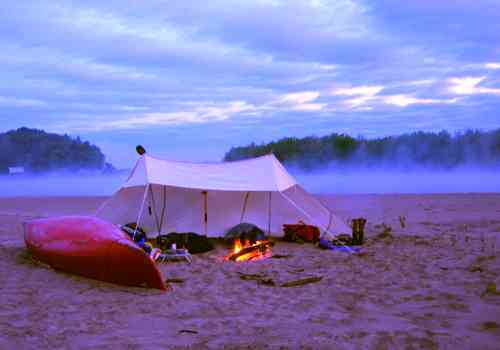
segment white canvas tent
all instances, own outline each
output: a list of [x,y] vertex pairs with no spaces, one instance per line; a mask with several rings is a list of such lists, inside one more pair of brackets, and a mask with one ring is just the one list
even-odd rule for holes
[[144,154],[137,161],[127,181],[98,211],[97,216],[117,224],[136,222],[148,232],[168,233],[173,232],[194,232],[213,237],[222,237],[226,231],[235,225],[244,222],[253,223],[274,236],[283,236],[282,225],[296,223],[301,220],[308,224],[317,226],[327,235],[351,232],[347,226],[317,199],[306,192],[286,170],[273,154],[253,159],[222,163],[188,163],[163,160]]

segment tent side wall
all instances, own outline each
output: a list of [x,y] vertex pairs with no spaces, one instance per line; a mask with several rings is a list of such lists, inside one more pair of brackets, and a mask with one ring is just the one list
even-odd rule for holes
[[[228,229],[241,222],[253,223],[267,232],[270,227],[271,236],[283,236],[282,225],[296,223],[300,220],[320,227],[322,231],[329,226],[329,230],[334,233],[345,232],[346,226],[317,200],[306,192],[299,186],[294,186],[283,192],[206,191],[206,195],[203,190],[156,185],[150,185],[140,224],[147,232],[193,232],[201,234],[206,234],[210,237],[222,237]],[[118,225],[136,221],[146,186],[122,188],[103,208],[97,215]],[[205,224],[205,195],[207,220]]]

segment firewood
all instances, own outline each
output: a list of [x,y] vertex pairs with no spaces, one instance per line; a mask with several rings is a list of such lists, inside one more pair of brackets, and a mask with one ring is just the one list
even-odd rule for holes
[[299,286],[307,284],[314,283],[321,281],[323,277],[321,276],[313,276],[315,277],[310,277],[302,279],[291,281],[281,284],[281,287],[292,287]]
[[262,242],[242,249],[237,253],[235,253],[231,254],[228,258],[228,260],[235,261],[241,256],[250,253],[257,251],[265,252],[265,250],[269,247],[273,245],[271,242],[265,241],[267,242]]

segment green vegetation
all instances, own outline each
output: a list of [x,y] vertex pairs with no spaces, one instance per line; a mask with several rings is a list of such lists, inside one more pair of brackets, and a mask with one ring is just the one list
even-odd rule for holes
[[105,157],[99,148],[86,141],[81,141],[79,137],[73,138],[67,135],[60,135],[52,133],[47,133],[41,130],[27,128],[23,127],[16,130],[9,131],[5,133],[0,133],[0,173],[7,173],[9,167],[24,167],[25,172],[36,173],[59,170],[69,170],[73,171],[84,170],[89,170],[110,171],[114,170],[113,166],[105,161]]
[[335,133],[328,136],[297,138],[289,137],[265,144],[257,145],[253,143],[247,146],[233,148],[225,154],[224,161],[232,161],[256,157],[272,153],[281,161],[293,164],[303,168],[314,168],[333,162],[338,165],[361,166],[392,166],[401,167],[420,166],[447,169],[462,166],[500,167],[500,129],[486,132],[469,130],[452,136],[444,130],[438,133],[426,132],[417,132],[409,134],[372,139],[354,138],[348,135]]

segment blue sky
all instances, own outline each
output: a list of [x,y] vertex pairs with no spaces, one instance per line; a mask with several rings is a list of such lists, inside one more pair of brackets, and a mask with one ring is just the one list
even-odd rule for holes
[[0,25],[0,131],[26,126],[80,136],[100,146],[114,165],[128,168],[135,158],[133,147],[140,142],[154,154],[173,159],[196,160],[219,160],[230,147],[255,142],[266,142],[284,136],[324,135],[335,131],[369,137],[423,130],[462,130],[468,128],[490,129],[500,127],[500,1],[496,0],[378,0],[296,1],[290,0],[218,1],[134,1],[130,0],[42,1],[5,0],[0,3]]

